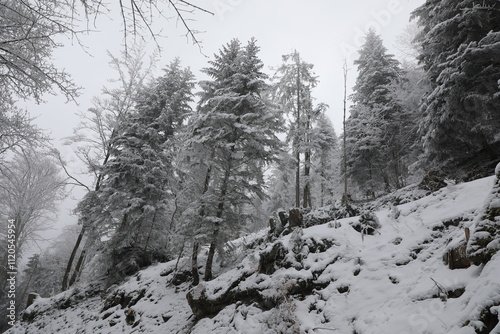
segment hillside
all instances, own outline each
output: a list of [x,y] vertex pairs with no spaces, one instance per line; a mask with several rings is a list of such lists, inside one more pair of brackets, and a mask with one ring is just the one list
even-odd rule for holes
[[[227,250],[224,266],[215,268],[216,278],[191,290],[187,271],[190,267],[189,257],[179,261],[180,272],[174,272],[176,261],[156,264],[138,273],[120,285],[101,293],[90,286],[76,288],[51,298],[40,298],[24,312],[22,321],[7,333],[235,333],[355,333],[359,334],[394,333],[451,333],[455,334],[500,333],[499,317],[500,303],[500,255],[496,254],[485,264],[473,265],[463,255],[465,248],[465,228],[470,228],[474,237],[474,228],[482,219],[485,210],[492,207],[489,203],[500,203],[492,190],[499,183],[494,177],[448,186],[423,198],[396,206],[379,206],[374,212],[381,226],[372,233],[360,233],[350,225],[359,222],[358,216],[293,231],[287,235],[272,239],[266,230],[234,241]],[[497,247],[496,241],[491,241],[486,248]],[[491,218],[498,225],[498,215]],[[325,212],[317,211],[315,215],[320,216]]]

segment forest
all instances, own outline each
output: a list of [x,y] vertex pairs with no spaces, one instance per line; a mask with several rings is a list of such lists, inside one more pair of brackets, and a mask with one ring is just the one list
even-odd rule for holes
[[[0,234],[1,284],[0,299],[2,332],[11,326],[5,323],[10,300],[8,277],[23,259],[25,266],[18,271],[15,292],[18,317],[32,292],[48,298],[80,284],[97,284],[104,290],[154,263],[189,257],[191,287],[216,278],[215,261],[223,262],[231,241],[274,225],[279,213],[298,208],[304,214],[320,208],[335,211],[338,219],[359,216],[363,205],[414,184],[427,192],[489,176],[500,160],[500,2],[496,0],[475,1],[428,0],[413,11],[409,48],[416,61],[399,60],[387,50],[382,37],[373,29],[368,30],[354,60],[355,71],[348,71],[346,64],[331,65],[343,67],[344,101],[342,132],[337,134],[326,112],[330,107],[313,96],[321,77],[298,49],[283,55],[281,64],[270,73],[260,57],[259,41],[232,39],[206,60],[201,81],[179,57],[163,68],[160,76],[154,76],[143,44],[129,42],[120,55],[110,55],[110,65],[119,77],[119,88],[105,88],[92,101],[93,106],[79,115],[81,122],[66,139],[91,185],[72,172],[68,162],[17,102],[23,99],[41,100],[44,93],[56,91],[70,100],[78,97],[78,89],[67,73],[50,60],[56,34],[78,34],[71,19],[74,10],[87,10],[90,16],[100,15],[101,1],[82,1],[82,7],[75,8],[75,2],[59,0],[43,1],[0,0]],[[22,256],[54,218],[58,204],[77,187],[85,193],[74,210],[79,225],[68,227],[48,248],[27,258]],[[137,26],[148,33],[147,1],[134,1],[130,11],[138,16],[123,16],[126,34],[139,33]],[[172,12],[183,20],[184,10],[206,11],[187,1],[170,1]],[[347,75],[355,75],[353,94],[347,95]],[[187,21],[181,20],[191,39],[198,42]],[[10,248],[16,250],[15,264],[9,261]]]

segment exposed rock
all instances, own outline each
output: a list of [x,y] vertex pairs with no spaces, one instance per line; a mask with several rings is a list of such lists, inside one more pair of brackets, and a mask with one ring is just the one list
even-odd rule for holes
[[277,242],[272,248],[270,252],[266,253],[264,252],[260,254],[260,258],[258,270],[258,273],[261,273],[269,275],[275,272],[277,268],[281,265],[284,260],[287,253],[287,250],[281,242]]
[[464,242],[457,246],[448,250],[443,256],[443,260],[446,265],[448,265],[449,269],[462,269],[467,268],[471,266],[471,261],[467,257],[466,250],[467,244]]
[[447,186],[447,184],[445,181],[445,174],[439,171],[432,170],[431,172],[430,170],[418,185],[419,189],[428,190],[426,191],[434,192],[438,190]]
[[291,228],[298,227],[302,227],[303,223],[303,216],[300,210],[301,209],[295,208],[293,209],[291,209],[289,215],[289,227]]
[[129,308],[133,306],[141,299],[145,296],[146,290],[142,289],[138,291],[134,291],[131,293],[126,293],[121,290],[117,290],[111,293],[107,297],[104,302],[104,306],[101,312],[103,312],[115,306],[119,305],[123,309],[127,307]]
[[288,223],[288,217],[285,212],[281,211],[278,214],[278,216],[280,220],[282,226],[286,226]]
[[113,268],[109,273],[109,285],[123,280],[124,277],[132,275],[156,261],[161,262],[165,262],[172,259],[170,257],[161,252],[153,250],[147,250],[137,247],[124,247],[113,250],[111,256],[113,260]]
[[380,229],[381,226],[377,217],[373,212],[369,211],[364,211],[366,212],[362,213],[360,217],[358,222],[353,222],[349,224],[357,231],[365,235],[374,235],[376,230]]
[[38,298],[40,298],[40,295],[36,293],[29,293],[27,300],[27,304],[26,308],[27,308],[32,305],[34,301]]
[[126,318],[125,319],[127,324],[129,325],[133,325],[135,322],[135,311],[133,309],[129,308],[126,311],[125,309],[125,314]]
[[178,286],[186,282],[192,281],[192,272],[188,270],[181,270],[183,271],[176,272],[173,277],[171,281],[171,282],[174,286]]
[[225,292],[214,297],[210,298],[207,295],[206,287],[204,282],[201,283],[188,292],[186,296],[189,305],[194,315],[199,319],[216,316],[225,307],[238,301],[247,303],[256,302],[263,298],[258,293],[256,289],[250,289],[243,291],[233,289],[250,274],[241,272],[241,276],[236,278],[230,285]]
[[[484,326],[479,330],[475,332],[481,334],[487,334],[492,333],[492,331],[496,328],[499,323],[499,319],[498,314],[495,313],[497,312],[492,312],[491,309],[494,308],[490,306],[483,309],[480,315],[480,322],[482,322]],[[499,306],[498,303],[497,305],[493,305],[495,306]]]
[[275,219],[271,218],[269,220],[269,234],[274,234],[274,233],[276,229],[277,223]]
[[[283,282],[276,285],[268,286],[269,285],[260,286],[258,281],[251,285],[240,284],[248,278],[257,275],[262,275],[262,282],[266,281],[268,277],[275,273],[277,269],[292,267],[294,259],[299,265],[304,266],[301,262],[310,252],[305,253],[299,257],[294,252],[294,241],[288,248],[281,242],[277,242],[267,249],[259,254],[259,263],[256,273],[249,270],[240,270],[236,276],[233,272],[230,276],[229,286],[223,291],[219,290],[210,292],[206,288],[214,282],[200,284],[189,291],[186,297],[194,315],[199,319],[216,315],[227,306],[237,302],[248,305],[253,304],[264,310],[270,310],[287,300],[282,296],[300,296],[304,297],[311,294],[313,290],[322,289],[329,285],[331,281],[316,281],[327,266],[337,261],[338,257],[334,257],[331,261],[323,263],[323,266],[315,269],[309,279],[304,277],[291,279],[283,277]],[[302,240],[299,227],[295,229],[304,249],[309,249],[308,244],[316,251],[325,251],[331,246],[335,245],[334,240],[328,239],[318,241],[313,239]],[[286,287],[286,292],[281,291]]]

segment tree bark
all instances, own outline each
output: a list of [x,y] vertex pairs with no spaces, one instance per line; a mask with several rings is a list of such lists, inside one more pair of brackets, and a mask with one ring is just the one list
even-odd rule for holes
[[300,122],[301,112],[300,89],[301,84],[300,77],[300,59],[298,53],[296,62],[297,64],[297,78],[296,83],[297,87],[297,109],[296,130],[297,132],[295,141],[296,141],[295,145],[296,155],[296,185],[295,183],[296,191],[296,207],[300,207],[300,151],[299,146],[300,148],[300,142],[299,138],[300,134]]
[[[213,264],[213,260],[218,242],[218,238],[220,230],[219,222],[216,222],[207,258],[205,269],[204,280],[208,281],[212,280],[213,276],[212,271]],[[219,200],[218,205],[216,216],[218,218],[222,218],[223,212],[224,212],[225,200],[227,192],[228,184],[231,173],[231,162],[230,160],[228,166],[224,174],[224,178],[221,187],[221,192]],[[235,149],[235,145],[231,149],[231,153],[234,153]]]
[[76,281],[79,277],[84,263],[85,262],[86,252],[85,250],[82,250],[78,261],[72,276],[69,282],[69,286],[72,286]]
[[310,141],[309,137],[308,132],[310,128],[311,119],[311,111],[310,108],[306,118],[305,130],[304,141],[306,145],[304,160],[304,180],[303,203],[303,208],[312,207],[311,199],[310,182],[309,175],[310,177],[311,156]]
[[199,244],[196,240],[193,244],[192,257],[192,268],[191,268],[193,279],[193,286],[197,286],[199,284],[200,280],[200,276],[198,270],[198,258],[199,248]]
[[343,151],[344,183],[344,187],[343,204],[347,207],[349,207],[348,192],[347,166],[346,138],[347,137],[346,130],[346,109],[347,87],[347,64],[344,60],[343,72],[344,78],[344,87],[343,110]]
[[66,291],[69,286],[68,285],[68,280],[70,276],[71,269],[78,250],[80,246],[82,240],[85,233],[85,226],[82,226],[82,228],[80,232],[78,237],[67,264],[64,276],[63,275],[62,288],[61,292],[62,291]]

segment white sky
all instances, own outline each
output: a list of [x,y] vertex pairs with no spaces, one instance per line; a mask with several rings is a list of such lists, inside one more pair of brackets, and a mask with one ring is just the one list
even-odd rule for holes
[[[158,75],[163,67],[176,57],[180,58],[183,66],[189,66],[199,79],[199,69],[207,66],[207,62],[224,44],[237,37],[244,45],[252,37],[256,38],[261,50],[260,56],[267,68],[278,66],[281,62],[281,56],[289,53],[295,49],[300,52],[303,60],[313,64],[315,73],[319,76],[319,84],[313,93],[317,102],[327,103],[330,107],[327,113],[331,119],[338,134],[342,133],[343,93],[343,60],[347,59],[349,68],[348,89],[353,86],[357,73],[351,61],[357,58],[356,50],[363,44],[363,37],[370,27],[376,28],[390,52],[397,54],[394,48],[395,39],[408,24],[411,11],[421,4],[424,0],[355,0],[345,1],[323,0],[191,0],[195,4],[217,13],[213,16],[199,11],[192,17],[195,21],[190,22],[193,28],[205,32],[197,36],[203,41],[203,52],[208,58],[201,54],[196,46],[186,40],[184,27],[176,21],[173,12],[167,14],[173,18],[168,22],[158,20],[157,25],[168,38],[160,38],[159,43],[163,49],[158,67]],[[68,45],[55,51],[54,55],[56,64],[65,68],[72,76],[76,84],[85,88],[78,100],[79,105],[65,102],[63,97],[45,96],[46,103],[39,105],[28,104],[28,111],[37,118],[36,123],[42,128],[47,129],[55,140],[56,147],[61,148],[60,139],[72,134],[72,130],[79,120],[75,113],[89,108],[91,97],[98,96],[103,86],[109,84],[108,80],[117,76],[108,67],[109,58],[106,54],[107,50],[118,57],[123,41],[119,12],[115,11],[106,16],[98,17],[95,29],[99,31],[82,37],[83,42],[88,48],[88,54],[78,45]],[[65,213],[67,209],[60,214],[60,224],[77,221]],[[69,149],[61,149],[66,156],[71,156]],[[64,204],[69,209],[75,204]]]

